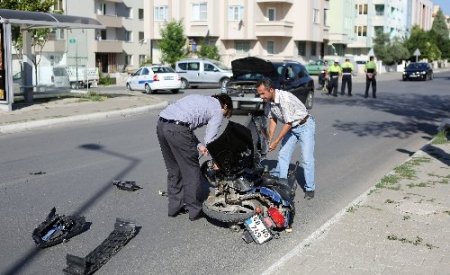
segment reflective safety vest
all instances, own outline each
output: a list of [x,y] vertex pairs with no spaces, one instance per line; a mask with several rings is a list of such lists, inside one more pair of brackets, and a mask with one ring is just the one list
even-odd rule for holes
[[350,62],[344,62],[343,66],[342,64],[342,69],[343,75],[351,75],[351,74],[354,69],[353,64]]
[[376,63],[374,61],[370,61],[366,63],[365,67],[365,71],[368,73],[375,73],[376,71]]
[[341,67],[337,65],[333,64],[334,65],[329,66],[328,71],[328,73],[332,78],[335,77],[339,76],[342,72]]

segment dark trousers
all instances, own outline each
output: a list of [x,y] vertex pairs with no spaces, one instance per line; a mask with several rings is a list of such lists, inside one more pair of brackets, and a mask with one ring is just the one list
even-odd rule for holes
[[172,216],[178,213],[184,206],[189,212],[189,217],[194,218],[198,216],[202,209],[202,203],[199,199],[201,176],[200,167],[198,159],[199,153],[197,149],[197,139],[192,131],[188,127],[164,122],[158,120],[157,127],[157,135],[168,174],[167,179],[168,205],[168,215]]
[[338,89],[338,83],[339,77],[337,76],[330,76],[329,84],[328,89],[328,94],[330,94],[337,95]]
[[366,82],[365,97],[368,97],[369,89],[370,85],[372,85],[372,95],[375,99],[376,95],[376,78],[374,77],[370,78],[366,76]]
[[348,95],[351,95],[352,93],[352,76],[350,75],[343,75],[342,77],[341,94],[344,95],[345,93],[346,86],[348,86]]

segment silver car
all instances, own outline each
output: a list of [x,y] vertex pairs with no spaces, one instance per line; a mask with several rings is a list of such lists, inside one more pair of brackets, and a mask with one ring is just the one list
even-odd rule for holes
[[182,83],[182,89],[188,88],[190,87],[194,88],[200,86],[220,86],[221,88],[225,88],[227,83],[232,75],[232,71],[221,63],[215,60],[205,59],[185,59],[177,62],[175,66],[175,71],[180,75]]

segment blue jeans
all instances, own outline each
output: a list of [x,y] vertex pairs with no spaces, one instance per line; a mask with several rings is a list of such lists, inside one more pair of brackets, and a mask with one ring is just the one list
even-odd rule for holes
[[305,183],[305,191],[315,191],[315,179],[314,181],[315,170],[314,148],[315,144],[315,120],[311,115],[305,124],[292,128],[291,129],[282,140],[281,146],[278,157],[278,162],[276,168],[271,171],[271,175],[281,178],[287,178],[290,162],[297,143],[299,143],[302,157],[302,161],[301,163],[304,170]]

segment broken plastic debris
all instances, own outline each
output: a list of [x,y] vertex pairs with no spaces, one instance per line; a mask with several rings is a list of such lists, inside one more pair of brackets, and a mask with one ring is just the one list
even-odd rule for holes
[[131,191],[135,191],[143,188],[139,186],[137,186],[135,181],[127,181],[117,180],[113,180],[113,185],[114,185],[118,188],[122,190]]

